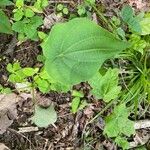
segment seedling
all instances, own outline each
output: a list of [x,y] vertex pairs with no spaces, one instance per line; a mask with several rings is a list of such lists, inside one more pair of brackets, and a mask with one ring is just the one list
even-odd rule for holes
[[77,91],[73,90],[72,95],[74,98],[72,99],[71,108],[71,112],[75,114],[76,112],[83,109],[88,105],[86,101],[86,100],[83,99],[82,101],[82,99],[84,96],[82,92]]
[[3,87],[0,83],[0,94],[7,94],[11,93],[11,89],[9,88],[7,88]]
[[69,10],[68,9],[65,5],[61,4],[58,4],[56,8],[57,14],[57,15],[61,16],[70,14],[69,13]]
[[35,2],[33,6],[28,6],[24,4],[24,0],[17,0],[16,2],[16,6],[17,8],[13,10],[14,14],[14,21],[17,21],[13,23],[12,29],[16,32],[18,33],[18,37],[19,41],[23,42],[24,41],[28,39],[34,40],[34,41],[38,40],[38,34],[37,30],[43,23],[43,18],[35,14],[38,13],[42,13],[42,10],[48,5],[48,1],[47,0],[41,1],[42,0],[37,0],[37,2]]

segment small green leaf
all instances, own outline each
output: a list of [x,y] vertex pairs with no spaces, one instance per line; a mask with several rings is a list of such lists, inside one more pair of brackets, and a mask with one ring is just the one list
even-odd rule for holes
[[9,19],[6,15],[1,9],[0,12],[0,33],[13,34],[11,27],[11,25],[9,21]]
[[86,10],[84,6],[80,5],[76,8],[78,8],[78,11],[77,11],[80,16],[84,15],[86,12]]
[[125,138],[118,136],[115,140],[116,144],[121,147],[124,149],[122,150],[129,149],[129,143]]
[[47,93],[51,90],[51,86],[49,82],[48,81],[43,79],[38,76],[36,76],[35,75],[34,80],[37,85],[37,86],[42,93]]
[[36,69],[30,68],[23,68],[22,70],[25,75],[28,76],[32,76],[36,73],[38,73],[34,70]]
[[53,105],[51,105],[47,108],[43,108],[39,106],[36,105],[35,108],[35,113],[33,117],[31,119],[33,123],[34,123],[39,127],[47,127],[51,124],[53,125],[57,120],[57,115]]
[[125,35],[125,31],[121,28],[120,27],[116,29],[118,35],[124,40],[126,40]]
[[58,12],[59,11],[63,10],[64,6],[62,4],[58,4],[57,7]]
[[77,97],[83,98],[84,96],[83,92],[74,90],[72,92],[72,96]]
[[21,20],[24,15],[24,13],[22,9],[17,9],[14,14],[14,20],[17,21]]
[[21,43],[22,42],[26,40],[25,34],[23,33],[18,33],[18,39]]
[[134,14],[134,12],[131,6],[130,5],[127,5],[123,6],[123,7],[121,11],[121,16],[124,21],[127,22],[132,18],[133,18]]
[[25,77],[23,73],[22,74],[22,70],[20,70],[14,73],[9,76],[9,81],[15,83],[23,82],[23,81]]
[[29,8],[26,8],[24,14],[25,12],[25,16],[30,18],[34,16],[35,13]]
[[12,93],[11,89],[9,88],[4,88],[3,91],[3,93],[8,94]]
[[63,8],[63,14],[67,15],[69,13],[68,8]]
[[46,39],[48,36],[46,33],[39,31],[38,34],[39,38],[42,40]]
[[20,69],[21,69],[20,63],[19,62],[15,62],[13,65],[13,70],[16,71]]
[[89,104],[85,101],[87,100],[82,100],[79,106],[78,110],[82,110]]
[[22,21],[18,21],[14,23],[13,22],[12,28],[15,32],[22,33],[24,33],[24,23]]
[[37,12],[42,13],[44,8],[48,6],[48,0],[37,0],[34,5],[34,9],[36,13]]
[[9,63],[6,68],[8,72],[9,71],[11,73],[13,73],[14,72],[13,67],[13,65]]
[[71,107],[72,113],[74,113],[74,115],[77,111],[79,107],[80,103],[80,97],[76,97],[72,100]]
[[121,12],[121,16],[124,22],[127,23],[130,29],[135,32],[140,33],[142,32],[140,24],[137,18],[135,17],[134,16],[134,12],[131,6],[127,5],[126,5],[122,8]]
[[24,6],[24,0],[16,0],[16,7],[20,8]]

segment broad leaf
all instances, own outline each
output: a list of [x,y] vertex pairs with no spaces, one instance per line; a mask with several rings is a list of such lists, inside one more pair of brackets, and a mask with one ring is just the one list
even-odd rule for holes
[[35,106],[35,113],[33,117],[30,119],[39,127],[48,127],[48,125],[52,124],[52,125],[56,122],[57,118],[57,115],[55,110],[54,109],[53,105],[51,105],[47,108],[43,108],[39,106]]
[[114,99],[117,98],[119,93],[120,93],[121,88],[122,87],[118,86],[118,69],[109,69],[105,74],[103,77],[100,73],[98,73],[90,80],[89,81],[89,82],[93,89],[92,90],[92,94],[97,97],[95,98],[102,99],[106,102],[110,102],[109,101]]
[[107,117],[106,118],[106,124],[104,129],[104,133],[108,135],[108,137],[116,137],[121,134],[123,134],[127,136],[129,136],[135,132],[134,126],[134,122],[128,119],[129,113],[125,105],[126,104],[122,104],[116,107],[115,108],[113,113]]
[[11,27],[11,25],[8,18],[5,13],[1,10],[0,11],[0,33],[12,34],[13,33]]
[[80,82],[89,80],[98,70],[105,60],[113,57],[120,52],[128,47],[128,44],[116,38],[110,33],[93,22],[85,18],[77,18],[65,23],[58,24],[53,27],[49,36],[42,45],[43,51],[46,58],[45,66],[47,71],[52,78],[57,81],[65,84],[72,85]]
[[129,28],[133,31],[139,33],[141,33],[141,27],[139,23],[138,18],[134,17],[134,12],[131,6],[127,5],[126,5],[122,8],[121,12],[121,16],[124,22],[128,24]]

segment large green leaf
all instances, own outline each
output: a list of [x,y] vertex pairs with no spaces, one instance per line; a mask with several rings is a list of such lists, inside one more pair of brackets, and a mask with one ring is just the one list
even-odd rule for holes
[[72,85],[78,83],[82,81],[86,81],[92,77],[98,70],[102,64],[105,60],[113,57],[120,52],[128,47],[128,44],[116,38],[110,33],[93,22],[85,18],[77,18],[65,23],[58,24],[53,27],[49,36],[42,45],[43,51],[46,58],[45,66],[47,71],[51,77],[55,79],[56,81],[61,82],[65,84]]
[[11,27],[11,25],[8,18],[5,13],[1,10],[0,11],[0,33],[12,34],[13,33]]
[[14,3],[9,0],[0,0],[0,6],[5,6],[14,5],[12,4]]

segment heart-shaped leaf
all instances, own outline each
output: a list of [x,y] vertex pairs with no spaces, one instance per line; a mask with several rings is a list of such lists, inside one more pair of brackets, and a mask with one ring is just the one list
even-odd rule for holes
[[98,70],[102,64],[105,60],[113,57],[120,52],[128,47],[128,44],[116,38],[110,33],[93,22],[88,19],[84,18],[76,18],[66,23],[62,23],[58,24],[53,27],[49,36],[42,45],[43,51],[46,58],[45,66],[47,71],[51,77],[58,82],[65,84],[72,85],[78,83],[82,81],[86,81],[92,77]]
[[39,127],[48,127],[48,125],[52,124],[52,125],[56,122],[57,118],[57,114],[55,110],[54,111],[54,107],[55,106],[51,105],[47,108],[43,108],[39,106],[35,106],[35,113],[33,117],[30,119]]

